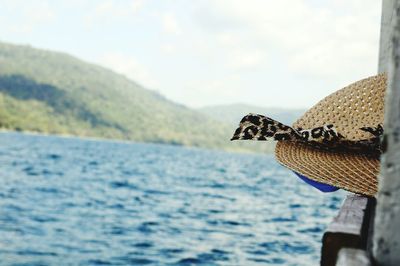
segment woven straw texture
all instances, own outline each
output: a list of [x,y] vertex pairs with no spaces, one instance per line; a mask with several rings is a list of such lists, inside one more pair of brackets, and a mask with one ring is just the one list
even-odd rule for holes
[[[305,113],[293,126],[307,129],[329,124],[333,124],[339,133],[349,140],[358,140],[370,138],[370,134],[359,129],[365,126],[376,126],[383,123],[384,111],[384,97],[387,84],[385,74],[381,74],[354,83],[326,97]],[[356,193],[374,197],[377,191],[377,176],[379,172],[379,160],[368,155],[338,152],[322,151],[300,143],[288,142],[278,142],[275,152],[277,160],[285,166],[313,180],[338,187]]]

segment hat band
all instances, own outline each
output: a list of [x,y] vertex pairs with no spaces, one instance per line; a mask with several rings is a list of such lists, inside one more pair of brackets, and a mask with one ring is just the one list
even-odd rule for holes
[[295,129],[289,126],[283,124],[275,120],[265,116],[257,114],[250,114],[243,117],[231,140],[255,140],[264,141],[268,140],[283,141],[293,141],[303,143],[319,149],[338,151],[346,151],[369,153],[367,154],[377,155],[381,154],[382,150],[381,143],[381,137],[383,134],[383,128],[380,124],[374,127],[363,127],[358,129],[372,134],[370,138],[358,140],[348,140],[336,130],[333,124],[329,124],[314,128],[305,130],[301,128]]

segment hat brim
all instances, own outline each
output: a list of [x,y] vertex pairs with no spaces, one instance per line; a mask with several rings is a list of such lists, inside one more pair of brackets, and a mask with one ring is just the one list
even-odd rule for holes
[[285,166],[315,181],[331,185],[359,194],[370,196],[374,196],[377,191],[378,182],[377,178],[380,166],[379,158],[375,156],[364,154],[359,154],[343,152],[326,151],[313,148],[301,143],[291,142],[280,142],[276,144],[275,154],[278,161]]
[[[344,152],[317,149],[298,142],[279,141],[275,151],[277,159],[281,164],[315,181],[328,184],[359,194],[373,196],[377,193],[380,163],[377,154]],[[333,124],[337,131],[348,140],[355,141],[371,138],[371,134],[360,129],[364,127],[376,127],[383,123],[384,113],[384,101],[387,84],[386,74],[382,73],[353,83],[339,90],[324,98],[309,110],[298,120],[294,123],[293,127],[298,128],[309,129],[328,124]]]

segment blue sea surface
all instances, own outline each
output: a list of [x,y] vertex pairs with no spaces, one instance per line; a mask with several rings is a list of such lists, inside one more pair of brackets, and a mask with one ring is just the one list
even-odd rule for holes
[[14,133],[1,133],[0,141],[0,265],[319,265],[321,238],[324,230],[337,211],[344,197],[344,192],[324,194],[304,183],[289,171],[276,163],[272,155],[240,154],[164,145],[142,144],[29,135]]

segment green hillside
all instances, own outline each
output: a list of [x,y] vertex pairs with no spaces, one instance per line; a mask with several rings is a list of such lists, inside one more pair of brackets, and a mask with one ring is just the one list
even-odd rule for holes
[[230,150],[271,150],[271,145],[265,144],[259,145],[244,143],[233,143],[229,141],[235,127],[227,123],[220,122],[198,112],[172,102],[155,92],[145,89],[136,83],[122,76],[102,67],[84,62],[74,57],[61,53],[35,49],[29,46],[12,45],[0,42],[0,128],[4,129],[45,133],[132,140],[143,142],[164,143],[212,148],[220,148]]

